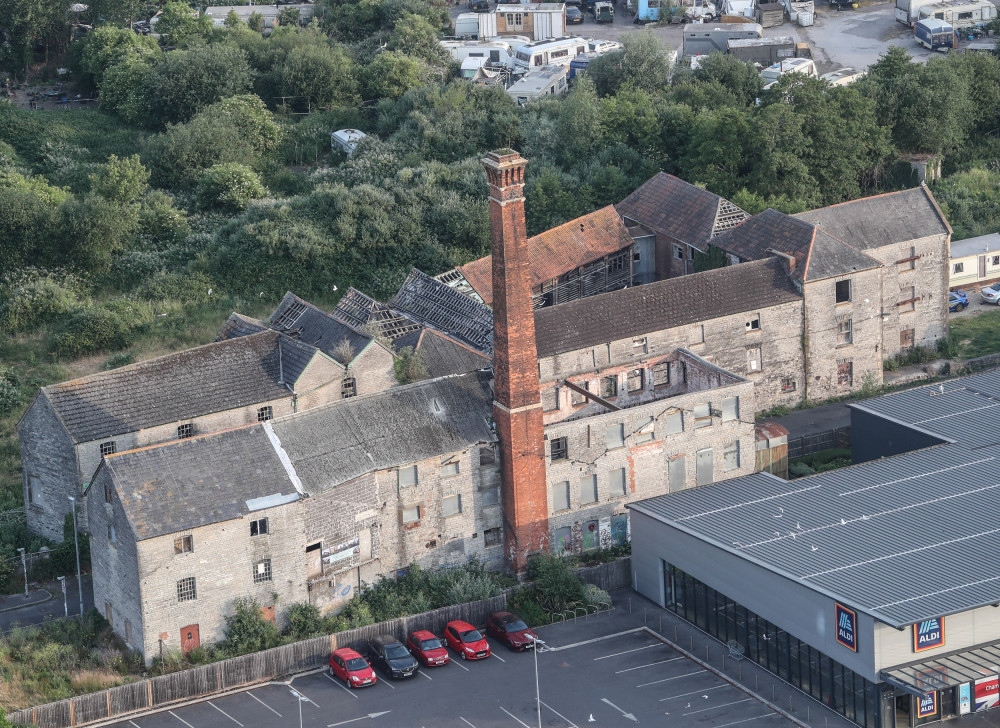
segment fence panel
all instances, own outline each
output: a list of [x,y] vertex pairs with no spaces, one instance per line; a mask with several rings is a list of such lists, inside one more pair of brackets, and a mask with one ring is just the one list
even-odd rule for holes
[[851,444],[851,430],[850,426],[846,426],[811,435],[788,438],[788,458],[800,457],[823,450],[834,448],[849,448]]
[[76,723],[84,723],[91,722],[107,718],[109,714],[108,705],[108,695],[106,690],[101,692],[93,694],[79,696],[71,699],[73,706],[73,716]]
[[631,585],[631,559],[628,557],[591,567],[580,568],[577,573],[580,579],[586,583],[591,583],[606,591],[627,587]]
[[71,725],[71,703],[68,699],[40,706],[34,709],[36,725],[42,728],[62,728]]
[[108,690],[110,702],[111,715],[123,715],[152,707],[149,702],[148,681],[144,680],[140,682],[125,684]]

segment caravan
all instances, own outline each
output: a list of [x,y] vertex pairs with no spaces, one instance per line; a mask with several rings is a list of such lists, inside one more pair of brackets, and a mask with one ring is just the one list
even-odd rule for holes
[[[488,63],[495,66],[502,65],[512,69],[514,62],[511,40],[510,38],[493,38],[493,39],[477,41],[447,40],[440,41],[441,46],[448,51],[452,58],[461,65],[468,59],[481,59],[480,66]],[[529,41],[523,37],[519,39],[522,43]]]
[[970,1],[956,0],[946,0],[944,1],[926,5],[920,8],[917,20],[922,20],[926,18],[933,18],[943,21],[951,26],[956,30],[973,27],[980,27],[998,18],[997,7],[988,0],[974,0]]
[[523,73],[529,70],[548,65],[559,65],[568,68],[573,58],[580,54],[588,51],[588,43],[594,39],[587,37],[567,36],[550,40],[533,42],[518,47],[514,55],[515,71]]
[[535,100],[564,93],[568,86],[568,70],[566,66],[558,65],[549,65],[531,70],[507,89],[507,93],[522,107],[528,103]]
[[683,55],[691,57],[699,55],[705,55],[716,52],[727,53],[729,39],[760,39],[763,35],[763,29],[761,25],[756,23],[720,23],[718,24],[691,24],[683,31]]

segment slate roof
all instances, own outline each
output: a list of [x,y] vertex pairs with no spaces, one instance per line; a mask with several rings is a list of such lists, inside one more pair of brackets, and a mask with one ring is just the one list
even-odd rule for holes
[[86,442],[199,416],[290,396],[290,391],[281,381],[294,381],[305,355],[304,346],[272,330],[218,342],[47,387],[42,389],[75,442]]
[[[347,365],[368,346],[372,338],[290,292],[287,292],[269,319],[269,326],[292,336],[319,349],[343,365]],[[348,342],[353,353],[351,357],[346,359],[339,347],[344,341]]]
[[214,341],[222,341],[265,331],[270,328],[266,323],[257,319],[233,312],[221,328]]
[[396,311],[391,310],[388,306],[351,287],[341,298],[331,315],[338,320],[342,321],[358,329],[371,325],[377,326],[380,335],[396,344],[399,338],[421,330],[421,325],[412,319]]
[[736,313],[764,308],[802,299],[801,295],[785,270],[785,262],[772,258],[717,269],[602,294],[535,310],[537,355],[544,357],[608,342]]
[[[609,206],[578,218],[528,239],[527,246],[530,285],[534,287],[542,283],[556,278],[583,265],[624,249],[632,244],[632,238],[614,207]],[[458,267],[457,269],[488,306],[492,303],[492,255]]]
[[492,332],[493,327],[492,310],[483,304],[414,268],[410,273],[397,293],[389,302],[390,308],[421,324],[432,327],[491,356],[493,351]]
[[951,229],[929,189],[923,185],[911,189],[869,197],[797,214],[796,217],[810,223],[820,225],[822,229],[836,238],[861,250],[865,250],[940,234],[951,234]]
[[832,237],[822,228],[772,209],[768,209],[745,222],[738,227],[716,236],[711,244],[744,260],[757,260],[773,256],[769,250],[775,250],[793,256],[796,262],[792,275],[798,280],[810,281],[877,267],[882,264],[858,250]]
[[713,236],[749,218],[748,214],[727,200],[706,190],[690,184],[674,176],[661,172],[643,184],[616,206],[619,213],[657,232],[691,245],[703,251]]
[[243,517],[249,513],[255,499],[268,499],[270,503],[291,502],[299,495],[289,474],[283,466],[262,425],[252,425],[222,432],[125,452],[104,458],[94,482],[101,477],[100,469],[108,472],[114,483],[136,539],[141,540]]
[[433,378],[470,372],[491,367],[492,358],[456,341],[439,332],[425,328],[421,333],[415,349],[421,353],[428,372],[428,377]]
[[477,443],[496,440],[488,424],[492,414],[491,376],[487,371],[431,380],[340,401],[272,421],[271,425],[306,491],[313,494],[346,482],[364,474],[466,449]]

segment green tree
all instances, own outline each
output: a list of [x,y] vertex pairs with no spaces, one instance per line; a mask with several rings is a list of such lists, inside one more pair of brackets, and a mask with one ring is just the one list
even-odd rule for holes
[[532,169],[526,185],[526,207],[529,235],[535,235],[579,216],[587,207],[592,207],[590,200],[581,197],[578,180],[568,173],[560,171],[552,165],[546,165],[540,169]]
[[97,173],[90,175],[91,191],[109,201],[121,205],[125,205],[137,202],[147,190],[150,173],[142,164],[138,155],[133,155],[120,159],[115,155],[111,155],[106,163],[101,165]]
[[614,96],[605,97],[600,100],[600,122],[602,137],[608,143],[625,144],[649,154],[654,154],[662,132],[661,117],[658,109],[663,103],[662,97],[652,95],[644,91],[629,86],[621,88]]
[[207,35],[212,29],[213,25],[211,18],[205,14],[200,14],[183,0],[168,0],[163,6],[155,26],[156,32],[160,34],[165,44],[171,46],[177,46],[194,37]]
[[249,29],[258,33],[263,32],[265,24],[263,15],[260,13],[255,11],[250,14],[247,23]]
[[701,272],[725,267],[728,262],[727,254],[722,249],[709,245],[707,251],[703,253],[697,250],[694,251],[694,258],[693,262],[694,272]]
[[252,201],[266,196],[267,192],[260,179],[250,168],[238,163],[225,163],[210,167],[202,173],[196,192],[199,203],[205,209],[216,208],[232,212],[246,209]]
[[573,571],[569,560],[563,557],[549,554],[541,554],[528,561],[528,578],[534,581],[537,602],[548,612],[560,612],[568,608],[571,604],[583,602],[584,596],[582,583]]
[[691,182],[699,182],[715,193],[727,197],[746,184],[744,180],[753,167],[747,148],[755,132],[748,111],[733,107],[700,111],[694,118],[689,140],[679,164],[682,178]]
[[[750,188],[765,191],[771,195],[798,196],[807,201],[810,206],[816,206],[820,200],[820,193],[805,161],[811,141],[803,132],[801,117],[787,104],[776,103],[764,106],[754,112],[752,117],[753,131],[745,141],[744,154],[748,157],[746,175]],[[728,195],[737,189],[731,184],[724,187]]]
[[281,95],[305,102],[311,106],[344,106],[353,104],[357,100],[356,71],[352,61],[342,46],[321,45],[313,43],[296,47],[290,51],[281,66]]
[[233,614],[226,616],[226,636],[222,644],[227,653],[234,655],[241,655],[264,650],[276,646],[279,636],[276,626],[262,616],[259,602],[249,597],[237,597],[233,603]]
[[763,83],[759,74],[753,65],[739,60],[731,56],[718,53],[714,53],[702,59],[698,68],[693,73],[694,80],[698,83],[708,83],[715,82],[730,92],[738,104],[747,107],[753,106],[760,95]]
[[59,0],[3,0],[0,4],[0,27],[3,39],[0,43],[0,67],[6,67],[16,73],[23,70],[23,78],[27,77],[30,64],[34,58],[36,45],[42,45],[47,63],[51,51],[59,51],[66,47],[68,35],[66,31],[66,5]]
[[409,90],[418,86],[421,82],[424,66],[419,60],[405,55],[397,51],[387,51],[377,55],[373,61],[364,69],[364,97],[371,99],[394,99],[400,97]]
[[409,56],[423,59],[432,63],[442,63],[444,58],[439,41],[441,34],[439,28],[435,27],[427,17],[410,12],[405,12],[397,22],[389,38],[388,44],[389,50],[397,50]]
[[301,27],[301,20],[299,8],[282,8],[279,12],[277,18],[277,22],[279,26]]
[[598,57],[588,65],[587,74],[594,81],[597,93],[603,96],[614,94],[621,86],[626,84],[653,94],[661,92],[667,85],[671,67],[666,48],[651,31],[645,30],[637,33],[628,33],[621,36],[622,49]]
[[73,266],[82,271],[99,272],[108,270],[115,255],[128,248],[134,241],[138,223],[138,208],[133,205],[122,205],[92,194],[79,199],[69,199],[60,206],[59,214],[60,240],[51,240],[42,248],[49,260]]
[[106,24],[96,28],[85,37],[81,54],[81,68],[92,77],[95,87],[100,91],[105,73],[114,66],[121,63],[132,62],[149,63],[161,52],[155,38],[138,34],[129,29]]
[[149,126],[156,127],[188,120],[204,108],[224,98],[247,93],[251,88],[253,75],[245,52],[232,46],[210,45],[165,54],[157,60],[146,80],[148,91],[148,105],[147,122]]
[[5,261],[4,267],[12,269],[25,265],[41,262],[41,252],[44,246],[60,238],[58,214],[59,206],[71,197],[66,190],[49,185],[43,177],[26,177],[16,172],[9,171],[0,174],[0,260]]
[[238,28],[242,26],[242,22],[235,10],[230,10],[223,22],[224,27],[232,29]]
[[149,111],[149,88],[146,81],[152,73],[152,64],[133,59],[124,61],[107,69],[102,78],[100,93],[101,110],[113,113],[129,125],[142,125],[147,123]]
[[556,133],[559,146],[559,156],[565,163],[571,163],[575,160],[584,158],[602,144],[601,107],[594,84],[588,77],[584,75],[561,101],[550,102],[549,109],[555,116]]

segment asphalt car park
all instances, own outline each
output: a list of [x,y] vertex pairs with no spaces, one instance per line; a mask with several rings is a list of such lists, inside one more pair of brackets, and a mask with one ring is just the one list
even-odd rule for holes
[[[453,659],[447,665],[430,668],[422,666],[414,676],[404,680],[388,680],[382,672],[376,685],[352,691],[325,670],[295,677],[290,684],[270,683],[253,689],[115,723],[115,728],[264,728],[298,725],[300,708],[302,725],[312,728],[333,728],[350,725],[354,728],[426,728],[430,726],[453,726],[457,728],[533,728],[539,724],[537,709],[541,706],[541,724],[549,728],[581,728],[587,726],[669,725],[676,728],[715,727],[774,728],[794,725],[771,707],[678,652],[643,628],[568,643],[565,629],[559,633],[561,645],[538,650],[538,703],[536,699],[535,656],[530,650],[516,654],[491,637],[491,657],[467,663]],[[546,640],[546,628],[538,629],[539,639]]]

